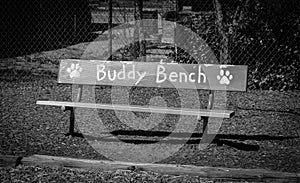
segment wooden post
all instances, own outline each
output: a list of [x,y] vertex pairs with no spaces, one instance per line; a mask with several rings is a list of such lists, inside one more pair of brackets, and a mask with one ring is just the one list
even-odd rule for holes
[[79,159],[67,157],[59,157],[43,155],[34,155],[26,157],[9,156],[5,155],[0,155],[0,167],[15,167],[21,164],[24,166],[30,166],[51,167],[56,168],[58,167],[75,169],[83,171],[91,171],[95,170],[99,171],[104,171],[135,170],[150,171],[162,174],[190,176],[198,176],[204,178],[211,178],[231,181],[234,180],[247,180],[251,182],[299,182],[300,178],[300,173],[295,173],[281,172],[263,169],[250,169],[234,168],[218,167],[200,166],[173,164],[161,164],[125,162],[115,161],[99,160]]

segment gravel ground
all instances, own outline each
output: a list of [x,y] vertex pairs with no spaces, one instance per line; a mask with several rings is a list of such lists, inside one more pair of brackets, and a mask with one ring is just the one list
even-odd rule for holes
[[[187,144],[171,157],[164,159],[159,163],[190,164],[194,165],[251,168],[262,168],[280,171],[293,172],[300,172],[300,122],[300,91],[279,92],[265,91],[249,91],[245,93],[229,93],[228,106],[236,111],[235,116],[222,125],[219,133],[228,139],[222,147],[214,143],[209,145],[206,149],[201,151],[197,149],[197,144]],[[46,97],[52,100],[71,100],[71,85],[57,85],[56,76],[45,75],[41,76],[35,76],[30,73],[10,70],[2,73],[0,81],[1,87],[1,106],[0,141],[1,145],[0,154],[8,155],[27,156],[34,154],[40,154],[95,159],[106,159],[105,157],[97,153],[84,138],[75,138],[64,136],[68,129],[69,112],[64,113],[57,107],[35,105],[37,99]],[[181,182],[186,178],[159,175],[149,172],[133,172],[129,171],[111,172],[86,172],[82,175],[78,170],[66,169],[56,169],[41,167],[21,167],[14,168],[1,168],[1,179],[5,182],[49,182],[53,181],[60,182],[83,182],[87,180],[93,180],[113,182],[116,177],[126,183],[131,178],[138,182],[140,176],[153,182]],[[245,144],[252,146],[247,150],[239,150]],[[216,180],[202,179],[198,182],[211,182]],[[195,183],[197,178],[191,178]],[[109,87],[102,91],[108,91]]]
[[226,182],[228,183],[233,182],[237,183],[258,182],[260,181],[238,180],[232,180],[205,178],[194,176],[184,176],[164,175],[152,172],[142,171],[121,170],[115,171],[85,171],[68,168],[54,168],[34,166],[20,166],[17,168],[0,168],[0,179],[3,182],[41,182],[99,182],[109,182],[113,183],[115,182],[122,183],[126,182],[137,183],[145,182],[166,183],[172,182],[173,183],[195,182],[200,183],[211,183]]

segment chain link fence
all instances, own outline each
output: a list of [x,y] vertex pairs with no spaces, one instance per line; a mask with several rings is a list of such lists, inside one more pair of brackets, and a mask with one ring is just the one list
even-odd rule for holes
[[[156,19],[143,24],[144,29],[143,40],[137,45],[128,45],[113,53],[110,59],[117,60],[134,60],[139,56],[145,56],[146,61],[172,60],[181,63],[200,63],[173,42],[176,39],[180,39],[180,35],[176,35],[175,27],[180,24],[190,29],[199,35],[209,46],[222,64],[240,64],[249,66],[249,89],[294,90],[299,88],[299,63],[300,55],[299,50],[300,26],[300,4],[298,0],[214,0],[142,0],[54,0],[50,1],[34,0],[23,1],[13,0],[3,2],[1,6],[2,17],[0,22],[1,32],[0,38],[1,46],[0,53],[2,74],[16,72],[21,77],[27,75],[35,69],[44,73],[56,71],[59,59],[74,58],[80,58],[88,44],[98,39],[108,40],[114,36],[109,34],[109,28],[125,24],[130,25],[136,19]],[[190,41],[195,41],[191,38],[183,37]],[[195,47],[195,52],[200,52],[199,48]]]

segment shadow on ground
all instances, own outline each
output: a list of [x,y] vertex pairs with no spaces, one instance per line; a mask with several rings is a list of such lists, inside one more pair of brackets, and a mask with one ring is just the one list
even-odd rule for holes
[[[192,133],[194,134],[186,133],[180,133],[157,131],[151,131],[135,130],[131,131],[125,130],[117,130],[119,131],[114,131],[110,133],[104,133],[102,137],[98,137],[86,135],[79,133],[73,133],[72,136],[75,137],[87,138],[89,140],[108,142],[116,142],[121,140],[126,143],[141,144],[163,143],[170,144],[193,144],[206,143],[201,140],[203,136],[203,133]],[[225,145],[244,151],[259,151],[259,145],[248,144],[243,142],[247,140],[258,141],[264,141],[279,140],[281,141],[291,139],[300,138],[299,136],[281,136],[259,135],[248,135],[226,134],[218,134],[214,136],[213,134],[208,134],[208,139],[213,138],[212,144],[217,144],[217,146]],[[172,137],[168,136],[172,133]],[[145,139],[141,139],[142,136]],[[69,133],[65,135],[70,135]]]

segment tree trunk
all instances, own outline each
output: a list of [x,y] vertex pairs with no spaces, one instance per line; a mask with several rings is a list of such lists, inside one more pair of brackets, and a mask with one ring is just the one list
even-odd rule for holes
[[218,30],[220,34],[221,38],[221,44],[220,57],[220,61],[222,64],[226,64],[230,63],[229,46],[229,40],[224,29],[223,15],[221,5],[219,1],[220,0],[215,0],[215,4],[217,20],[217,24]]
[[[135,59],[137,59],[139,57],[145,57],[146,53],[145,49],[145,45],[143,31],[143,24],[141,20],[143,19],[143,0],[134,0],[134,15],[136,23],[135,22],[134,37],[134,43],[135,41],[133,53]],[[145,61],[145,58],[143,58],[143,61]]]
[[109,51],[108,49],[110,59],[111,61],[113,59],[112,54],[113,56],[112,49],[112,25],[113,27],[112,22],[112,15],[113,17],[112,13],[113,9],[112,11],[112,0],[109,0],[109,20],[108,24],[109,34],[109,49],[108,47]]

